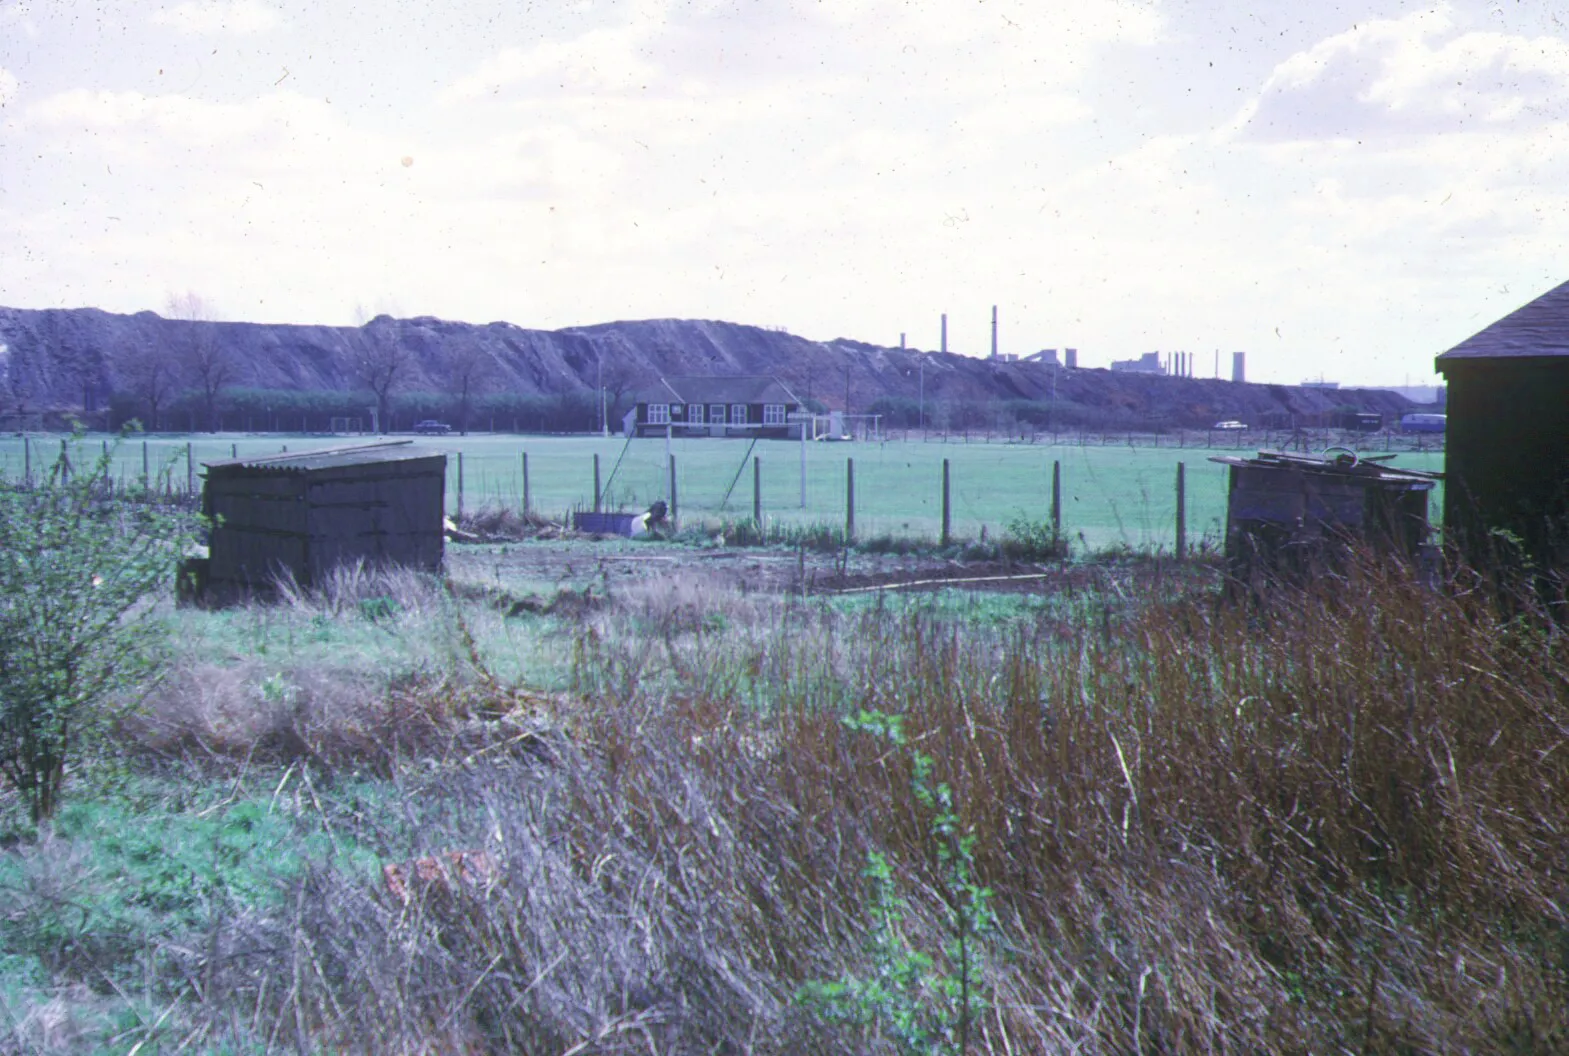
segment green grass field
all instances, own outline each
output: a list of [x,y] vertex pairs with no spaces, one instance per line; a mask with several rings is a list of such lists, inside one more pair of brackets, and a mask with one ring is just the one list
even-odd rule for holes
[[[1226,467],[1207,461],[1216,449],[1174,446],[1169,436],[1158,447],[1111,443],[1023,443],[903,440],[806,445],[806,504],[802,506],[802,444],[784,441],[676,439],[668,446],[677,468],[678,511],[683,521],[750,518],[753,500],[752,455],[760,459],[764,519],[788,523],[844,523],[847,460],[854,459],[857,535],[935,536],[940,532],[942,462],[950,461],[953,533],[962,538],[997,532],[1019,517],[1042,522],[1049,517],[1052,465],[1061,462],[1064,532],[1092,550],[1124,544],[1138,548],[1171,547],[1175,532],[1175,465],[1186,463],[1188,538],[1218,537],[1224,522]],[[469,511],[488,504],[522,504],[522,454],[528,454],[530,508],[554,518],[593,504],[593,456],[598,454],[607,509],[641,510],[666,493],[666,440],[488,435],[415,439],[417,444],[449,454],[448,509],[457,510],[459,458],[461,454],[464,504]],[[373,439],[242,434],[199,437],[189,441],[199,486],[201,463],[225,459],[339,446]],[[116,454],[116,477],[130,483],[141,477],[145,442],[147,465],[155,479],[162,473],[177,491],[187,486],[186,437],[157,435],[122,443]],[[24,471],[23,440],[0,439],[0,473],[14,480]],[[1441,471],[1442,452],[1400,453],[1395,466]],[[33,471],[59,454],[59,438],[31,438]],[[90,436],[73,458],[96,455],[108,440]],[[1438,520],[1442,493],[1435,492],[1431,515]],[[1251,437],[1233,441],[1225,453],[1239,453],[1236,442],[1262,443]]]

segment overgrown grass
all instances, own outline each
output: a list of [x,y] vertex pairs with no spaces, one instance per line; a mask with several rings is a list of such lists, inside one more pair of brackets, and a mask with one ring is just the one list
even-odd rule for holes
[[[1528,596],[1506,609],[1464,583],[1434,592],[1391,571],[1359,567],[1247,608],[1223,605],[1210,591],[1171,598],[1108,581],[1068,602],[972,621],[952,597],[834,603],[649,585],[582,614],[578,633],[558,641],[573,692],[544,698],[495,675],[509,639],[486,630],[490,609],[437,592],[398,599],[395,614],[362,611],[363,591],[294,602],[342,635],[390,617],[446,658],[393,709],[386,679],[359,703],[386,724],[368,739],[364,710],[322,708],[306,726],[310,751],[272,754],[239,736],[226,748],[134,730],[133,778],[158,796],[109,795],[98,822],[17,847],[0,873],[7,1004],[14,1044],[417,1052],[890,1052],[890,1017],[830,1015],[798,997],[812,981],[876,979],[880,964],[917,964],[931,981],[959,977],[953,931],[962,896],[929,809],[910,790],[941,787],[996,922],[973,934],[975,1014],[963,1033],[971,1052],[1551,1052],[1569,1047],[1569,835],[1569,648]],[[159,922],[130,914],[115,947],[60,957],[33,921],[50,913],[75,928],[72,905],[158,892],[148,873],[69,866],[106,860],[108,835],[140,824],[179,861],[231,855],[226,893]],[[402,902],[368,864],[456,850],[485,852],[495,867],[479,879],[427,878]],[[845,715],[897,718],[906,752],[845,726]],[[251,844],[231,830],[244,816],[262,824]],[[227,669],[266,678],[238,654]],[[60,875],[85,878],[62,895]]]
[[1009,560],[1025,562],[1061,561],[1069,558],[1070,550],[1067,537],[1053,530],[1049,523],[1034,521],[1021,512],[1014,517],[1002,535],[992,535],[983,527],[978,538],[952,537],[948,542],[917,534],[859,533],[848,539],[843,524],[766,521],[761,527],[751,519],[726,519],[689,523],[671,538],[684,545],[719,545],[731,547],[775,546],[821,553],[839,553],[850,551],[866,554],[944,556],[973,560]]

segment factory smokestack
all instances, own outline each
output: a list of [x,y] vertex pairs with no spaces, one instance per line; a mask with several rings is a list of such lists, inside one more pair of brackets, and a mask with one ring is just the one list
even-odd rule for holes
[[941,332],[940,349],[942,353],[948,353],[948,337],[947,314],[942,312],[941,319]]
[[1245,352],[1238,351],[1233,353],[1232,381],[1240,383],[1245,381]]
[[996,359],[998,355],[998,310],[996,305],[993,304],[991,312],[991,358]]

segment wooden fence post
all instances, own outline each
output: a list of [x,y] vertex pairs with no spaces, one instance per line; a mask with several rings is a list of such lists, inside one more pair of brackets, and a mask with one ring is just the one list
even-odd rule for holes
[[753,513],[754,522],[760,534],[762,527],[761,480],[760,471],[760,456],[753,456],[753,482],[754,486]]
[[24,486],[30,486],[31,480],[31,451],[30,438],[24,436],[24,467],[23,480]]
[[668,516],[674,526],[677,516],[677,488],[676,457],[672,454],[669,458],[669,487]]
[[525,517],[530,513],[530,498],[528,456],[526,452],[520,452],[522,487],[522,512]]
[[950,468],[950,460],[945,458],[942,463],[941,512],[941,545],[945,547],[949,545],[951,538]]
[[594,490],[593,509],[596,513],[601,512],[601,480],[600,457],[597,452],[592,455],[593,469],[593,484]]
[[459,523],[463,519],[464,513],[464,463],[463,452],[459,451],[457,455],[457,480],[456,513]]
[[60,442],[60,462],[62,483],[67,483],[69,480],[71,467],[68,456],[68,452],[67,441],[62,438]]
[[142,443],[142,485],[145,489],[150,486],[150,477],[149,448],[148,443],[145,439]]
[[186,446],[187,476],[187,495],[193,495],[195,491],[195,478],[193,448],[192,443],[188,442]]
[[1178,562],[1185,560],[1186,546],[1185,483],[1185,462],[1178,461],[1176,467],[1176,533],[1175,554]]
[[845,540],[847,544],[853,542],[855,534],[855,512],[854,465],[853,458],[847,458],[846,485],[846,519]]
[[231,459],[236,460],[238,459],[237,448],[237,443],[231,443]]
[[1061,519],[1061,479],[1060,460],[1054,460],[1052,472],[1051,515],[1053,537],[1054,541],[1060,542],[1062,534]]

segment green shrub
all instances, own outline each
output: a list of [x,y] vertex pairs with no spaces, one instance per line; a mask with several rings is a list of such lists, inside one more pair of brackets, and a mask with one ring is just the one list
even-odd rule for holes
[[[935,847],[942,897],[947,913],[943,966],[930,954],[912,947],[902,932],[909,905],[898,890],[889,858],[880,851],[870,851],[864,874],[872,883],[872,925],[868,952],[873,963],[870,975],[848,975],[838,982],[811,982],[800,990],[797,1000],[828,1020],[874,1027],[892,1039],[900,1052],[912,1056],[927,1056],[950,1051],[961,1056],[968,1051],[972,1024],[990,1005],[980,986],[983,966],[979,942],[996,926],[990,891],[975,879],[975,836],[962,829],[949,783],[933,783],[934,757],[911,749],[911,796],[928,818],[928,835]],[[909,748],[901,717],[864,709],[841,720],[849,730],[873,735],[900,750]]]
[[20,794],[34,823],[54,815],[70,756],[100,728],[106,715],[105,702],[116,691],[144,683],[157,667],[162,627],[152,618],[151,600],[171,587],[176,561],[190,539],[189,525],[149,505],[117,501],[109,492],[112,450],[75,472],[64,453],[37,485],[0,488],[0,770]]

